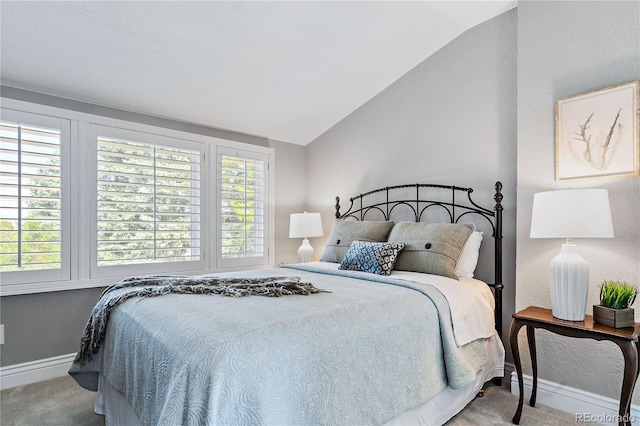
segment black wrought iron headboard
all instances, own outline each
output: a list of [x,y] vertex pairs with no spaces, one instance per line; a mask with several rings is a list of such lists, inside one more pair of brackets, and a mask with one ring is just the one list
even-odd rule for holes
[[[496,182],[494,198],[495,204],[492,209],[481,207],[472,200],[471,195],[474,189],[461,187],[435,184],[411,184],[391,186],[370,191],[349,199],[351,204],[346,213],[340,213],[340,198],[336,196],[335,217],[339,219],[353,218],[360,221],[364,220],[368,213],[375,212],[382,215],[385,220],[389,220],[394,209],[400,206],[408,206],[414,213],[416,222],[420,222],[425,211],[432,206],[438,206],[446,210],[451,223],[458,223],[460,219],[468,215],[479,215],[488,221],[491,226],[495,245],[494,254],[494,282],[487,284],[493,288],[495,300],[495,323],[498,334],[502,339],[502,292],[503,288],[502,277],[502,217],[503,209],[502,202],[503,198],[501,182]],[[440,194],[450,191],[445,201],[433,199],[423,199],[421,195],[421,188],[428,188],[431,194],[434,194],[434,190]],[[366,203],[365,198],[379,193],[386,194],[385,200],[381,201]],[[415,198],[406,196],[407,188],[415,188]],[[461,201],[457,201],[456,195],[467,197]],[[401,194],[399,199],[394,199],[395,194]]]

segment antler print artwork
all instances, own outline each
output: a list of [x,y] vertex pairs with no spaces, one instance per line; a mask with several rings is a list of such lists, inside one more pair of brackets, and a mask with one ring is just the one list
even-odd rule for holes
[[598,170],[606,171],[620,143],[624,126],[619,121],[622,108],[620,108],[611,125],[608,131],[604,129],[600,131],[593,142],[593,134],[590,128],[595,111],[590,114],[582,125],[578,124],[578,130],[575,134],[574,139],[567,142],[571,152],[578,161]]

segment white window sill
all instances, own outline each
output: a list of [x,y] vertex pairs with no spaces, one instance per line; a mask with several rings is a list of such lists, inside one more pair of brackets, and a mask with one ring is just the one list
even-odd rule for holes
[[[24,283],[16,284],[0,284],[0,297],[9,296],[38,293],[59,291],[83,289],[109,286],[128,276],[116,277],[94,279],[76,280],[72,280],[49,282]],[[206,270],[178,272],[172,275],[203,275],[217,273],[246,270],[272,268],[273,265],[264,264],[266,265],[239,268],[228,268],[213,270]]]

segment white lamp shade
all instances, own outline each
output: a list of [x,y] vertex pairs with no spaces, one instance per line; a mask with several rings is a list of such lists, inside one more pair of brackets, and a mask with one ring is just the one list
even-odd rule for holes
[[533,203],[530,238],[614,238],[614,233],[607,189],[572,189],[535,193]]
[[289,238],[303,238],[323,236],[323,231],[321,217],[320,213],[309,213],[306,212],[302,213],[290,214],[290,221]]

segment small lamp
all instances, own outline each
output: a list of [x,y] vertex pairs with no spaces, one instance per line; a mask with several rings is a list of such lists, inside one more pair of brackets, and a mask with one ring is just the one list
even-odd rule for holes
[[314,250],[309,242],[308,237],[316,237],[323,236],[323,231],[320,213],[295,213],[290,215],[290,223],[289,238],[305,238],[298,250],[298,258],[300,263],[313,261]]
[[608,193],[606,189],[575,189],[544,192],[534,194],[530,238],[567,238],[559,254],[550,262],[550,279],[551,299],[553,316],[560,319],[575,321],[584,321],[589,283],[589,268],[586,260],[577,253],[577,248],[570,238],[613,238],[614,235]]

